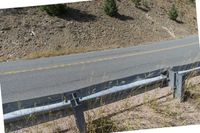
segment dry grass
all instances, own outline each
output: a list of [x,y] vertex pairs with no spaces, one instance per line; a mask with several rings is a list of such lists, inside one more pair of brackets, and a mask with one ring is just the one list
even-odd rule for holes
[[62,48],[64,49],[54,50],[46,50],[33,52],[26,56],[25,59],[32,59],[44,57],[49,57],[56,56],[65,55],[79,53],[89,51],[85,48],[81,48],[73,49]]
[[10,58],[5,56],[0,56],[0,62],[4,62],[8,60],[10,60]]
[[[96,121],[96,117],[98,116],[98,124],[95,125],[101,124],[105,125],[105,127],[109,125],[113,128],[108,130],[113,131],[124,131],[141,129],[152,128],[157,128],[175,126],[179,126],[193,124],[200,124],[200,114],[199,116],[200,106],[200,77],[194,77],[196,78],[189,79],[187,83],[186,82],[187,86],[186,91],[190,91],[190,95],[185,103],[180,103],[178,99],[174,99],[171,93],[170,89],[163,90],[157,89],[150,92],[133,97],[128,98],[122,101],[109,105],[107,105],[98,109],[93,110],[93,114],[89,111],[90,116],[92,114],[93,121],[97,122]],[[97,131],[94,128],[93,131]],[[90,127],[92,124],[89,123]],[[99,127],[104,127],[103,125]]]
[[200,76],[198,77],[193,78],[193,80],[187,81],[186,84],[186,93],[187,99],[188,101],[193,103],[195,107],[200,109],[200,82],[199,78]]
[[23,58],[26,59],[34,59],[44,57],[49,57],[58,56],[65,55],[76,54],[80,53],[91,52],[97,50],[104,50],[107,48],[99,48],[93,47],[87,48],[89,47],[80,47],[76,48],[62,48],[51,50],[47,50],[37,51],[33,52]]
[[[104,48],[88,48],[84,47],[82,48],[69,48],[71,49],[65,48],[59,49],[49,50],[45,50],[32,52],[21,59],[35,59],[39,58],[48,57],[58,56],[67,55],[80,53],[91,52],[95,50],[93,49],[104,50]],[[8,61],[15,60],[17,59],[14,57],[1,56],[0,58],[0,62],[4,62],[10,60]]]

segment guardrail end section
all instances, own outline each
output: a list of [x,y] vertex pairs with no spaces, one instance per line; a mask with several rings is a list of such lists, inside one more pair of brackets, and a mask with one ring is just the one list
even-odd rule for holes
[[76,122],[77,128],[78,128],[80,133],[86,133],[86,124],[84,115],[84,111],[83,106],[80,102],[80,99],[78,98],[76,93],[72,93],[70,96],[70,100],[74,114],[74,115]]

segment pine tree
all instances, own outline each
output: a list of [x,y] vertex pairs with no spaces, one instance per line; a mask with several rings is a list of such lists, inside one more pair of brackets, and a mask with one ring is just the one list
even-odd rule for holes
[[117,15],[118,11],[118,10],[115,0],[105,0],[104,9],[105,13],[110,16],[112,17],[116,15]]
[[175,6],[175,5],[174,3],[170,10],[168,16],[169,14],[170,19],[176,21],[178,16],[178,12]]

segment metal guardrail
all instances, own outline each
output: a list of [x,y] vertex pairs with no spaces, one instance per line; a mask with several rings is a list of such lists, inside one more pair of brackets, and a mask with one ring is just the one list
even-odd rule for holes
[[[77,119],[77,125],[82,132],[84,130],[79,126],[83,126],[85,122],[83,122],[84,118],[83,111],[84,113],[85,109],[81,107],[80,108],[81,103],[98,98],[108,95],[125,91],[132,89],[133,90],[139,87],[144,86],[151,84],[155,84],[154,83],[163,81],[167,79],[167,76],[162,75],[157,77],[141,80],[137,81],[132,83],[119,86],[115,86],[97,93],[81,98],[77,97],[76,93],[72,93],[69,98],[71,100],[66,100],[62,102],[54,104],[43,106],[24,109],[19,110],[5,114],[4,115],[4,120],[7,122],[11,121],[16,120],[27,115],[29,115],[43,112],[48,112],[49,110],[53,110],[57,108],[59,108],[66,107],[64,108],[70,107],[71,104],[73,108],[75,113],[74,114]],[[85,129],[85,126],[84,127]]]
[[169,83],[171,88],[172,88],[174,93],[173,94],[175,98],[179,98],[181,103],[182,102],[185,100],[185,94],[184,96],[185,90],[185,81],[189,78],[200,75],[200,67],[195,67],[197,68],[193,68],[188,70],[178,71],[170,70],[169,75],[170,83]]
[[[102,98],[106,99],[106,104],[114,102],[125,98],[129,95],[136,95],[156,88],[151,86],[158,83],[162,87],[169,85],[172,89],[174,93],[174,98],[179,98],[181,102],[184,100],[184,88],[185,80],[190,77],[191,73],[193,73],[193,76],[200,75],[200,62],[190,64],[181,66],[177,66],[172,68],[156,70],[156,71],[146,73],[132,76],[125,78],[106,82],[88,87],[71,92],[68,92],[64,94],[60,94],[53,96],[45,97],[37,99],[34,99],[26,101],[20,101],[25,108],[19,110],[16,108],[9,110],[9,108],[13,106],[16,107],[16,103],[8,103],[4,105],[4,117],[5,123],[16,121],[28,115],[33,114],[38,114],[45,113],[49,111],[70,108],[72,108],[76,121],[77,126],[80,132],[82,133],[86,132],[86,125],[84,115],[84,111],[101,106],[101,104],[96,102],[98,98]],[[38,104],[36,107],[30,106],[35,100],[38,101],[44,100],[43,103]],[[56,98],[48,104],[49,97],[54,98]],[[90,102],[94,102],[94,106],[90,106]]]
[[115,86],[119,86],[132,83],[138,81],[149,78],[151,78],[159,76],[167,70],[164,69],[161,69],[157,70],[135,75],[123,78],[112,80],[97,84],[93,85],[73,91],[68,92],[66,87],[66,92],[64,93],[52,95],[26,100],[19,101],[6,103],[3,103],[3,110],[4,114],[16,111],[22,109],[30,108],[34,107],[38,107],[48,105],[54,104],[62,102],[68,98],[70,94],[75,93],[77,94],[77,97],[81,98],[106,90]]

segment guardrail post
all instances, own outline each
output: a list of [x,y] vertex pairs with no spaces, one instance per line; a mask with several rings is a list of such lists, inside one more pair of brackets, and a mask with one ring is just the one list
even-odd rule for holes
[[84,114],[83,106],[80,102],[79,98],[77,97],[76,93],[74,93],[70,95],[70,99],[72,107],[74,113],[75,121],[76,119],[76,124],[78,128],[80,133],[86,133],[86,124]]
[[175,98],[179,98],[181,103],[182,102],[184,101],[184,93],[185,89],[184,86],[185,82],[185,78],[184,74],[179,74],[179,73],[172,70],[170,70],[169,73],[169,80],[170,80],[169,84],[171,88],[173,91],[173,97]]
[[178,74],[177,72],[176,77],[176,83],[175,94],[175,98],[179,98],[181,103],[182,101],[183,103],[184,99],[185,85],[184,87],[185,83],[185,78],[184,74]]
[[174,70],[169,70],[169,85],[171,88],[173,92],[173,96],[175,99],[175,95],[176,83],[176,78],[177,72],[173,71]]

